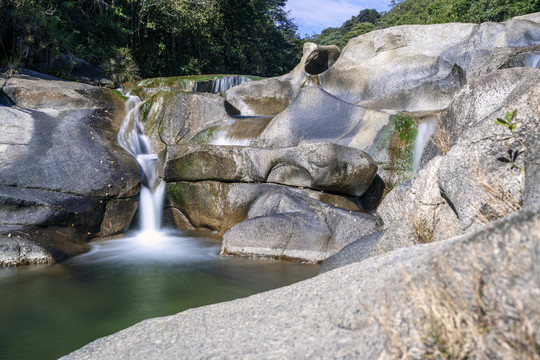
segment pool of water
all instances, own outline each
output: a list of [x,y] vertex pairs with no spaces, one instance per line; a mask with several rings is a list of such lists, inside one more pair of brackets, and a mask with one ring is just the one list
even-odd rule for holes
[[191,308],[238,298],[290,284],[314,276],[319,266],[275,261],[218,257],[219,245],[215,240],[188,233],[169,231],[165,233],[142,236],[129,236],[94,243],[91,251],[62,263],[48,266],[33,266],[0,269],[0,359],[55,359],[72,351],[95,339],[118,331],[146,318],[173,314]]

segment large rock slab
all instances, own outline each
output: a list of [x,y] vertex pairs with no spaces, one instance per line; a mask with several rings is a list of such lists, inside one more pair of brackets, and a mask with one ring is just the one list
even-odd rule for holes
[[166,182],[213,180],[227,182],[266,182],[333,192],[356,196],[360,196],[367,190],[374,178],[377,170],[377,166],[370,156],[360,150],[328,143],[315,143],[289,148],[267,149],[236,146],[193,145],[169,147],[165,167],[164,174]]
[[[109,201],[117,199],[128,199],[137,194],[140,180],[138,166],[134,158],[117,145],[116,137],[124,111],[124,101],[121,96],[109,90],[39,75],[39,77],[20,74],[4,80],[3,91],[8,100],[0,109],[0,190],[0,234],[5,237],[12,235],[9,248],[13,249],[14,235],[21,244],[29,244],[46,252],[47,256],[34,258],[39,262],[49,259],[60,260],[65,257],[83,251],[87,240],[98,233]],[[6,260],[0,265],[15,264],[20,258],[23,263],[29,262],[28,257],[16,257],[11,260]],[[118,217],[119,224],[128,224],[133,213]]]
[[220,254],[253,257],[267,257],[280,259],[297,260],[308,262],[319,262],[338,251],[351,242],[373,232],[375,227],[375,216],[364,213],[348,211],[335,207],[326,204],[301,195],[282,191],[277,192],[265,191],[250,206],[246,220],[234,226],[223,235]]
[[[175,315],[146,320],[115,334],[99,339],[68,355],[62,359],[133,359],[186,357],[195,359],[212,358],[356,358],[370,359],[391,358],[396,356],[396,340],[416,358],[427,358],[433,342],[429,340],[429,323],[423,322],[427,314],[421,310],[430,306],[443,311],[438,302],[426,295],[436,289],[459,289],[459,299],[465,301],[457,303],[459,314],[478,314],[471,302],[478,293],[478,285],[480,280],[484,304],[493,305],[493,299],[503,309],[520,311],[533,329],[539,328],[540,278],[536,266],[540,249],[540,207],[535,207],[491,224],[472,234],[435,243],[407,248],[346,266],[290,286],[237,300],[188,310]],[[470,355],[476,357],[511,358],[490,335],[509,326],[503,334],[511,336],[511,329],[518,329],[503,316],[494,331],[484,337],[486,347],[473,347]]]
[[384,233],[384,231],[378,231],[361,238],[349,244],[342,249],[340,251],[324,260],[320,266],[319,273],[320,274],[354,263],[359,262],[371,257],[370,252],[372,247],[376,245],[378,241]]
[[[291,72],[280,77],[241,85],[226,93],[227,100],[247,115],[276,114],[285,110],[306,84],[314,84],[345,102],[379,110],[384,109],[395,112],[403,111],[420,113],[435,112],[445,109],[450,103],[454,94],[469,81],[506,65],[519,53],[528,51],[538,45],[540,37],[540,14],[536,13],[514,18],[502,23],[466,24],[457,23],[426,25],[408,25],[377,30],[351,39],[341,53],[312,43],[305,43],[302,60]],[[273,107],[267,105],[260,107],[254,94],[260,95],[264,104],[276,104],[270,112],[263,109]],[[315,59],[331,59],[318,67]],[[311,69],[310,64],[316,69]]]

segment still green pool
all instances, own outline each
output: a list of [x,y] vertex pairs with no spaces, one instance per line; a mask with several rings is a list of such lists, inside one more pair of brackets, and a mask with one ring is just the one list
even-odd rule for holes
[[288,285],[313,276],[317,273],[318,266],[275,261],[235,258],[218,256],[219,247],[215,240],[184,233],[171,232],[155,243],[142,242],[134,238],[127,237],[95,243],[90,252],[57,265],[0,269],[0,359],[54,359],[73,351],[93,340],[120,330],[147,318],[173,314],[191,308],[248,296],[253,294]]

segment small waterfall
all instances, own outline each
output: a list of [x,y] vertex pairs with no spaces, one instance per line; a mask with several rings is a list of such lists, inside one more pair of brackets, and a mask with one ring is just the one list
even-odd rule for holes
[[223,76],[214,80],[209,81],[205,82],[199,82],[195,84],[194,89],[195,92],[199,92],[218,93],[225,91],[233,87],[252,80],[245,76],[233,75],[229,75],[227,76]]
[[252,139],[250,138],[238,138],[231,136],[227,130],[218,130],[214,138],[211,142],[211,144],[215,145],[230,146],[228,145],[243,146],[250,146]]
[[424,121],[418,125],[418,130],[414,145],[413,170],[413,176],[415,175],[418,168],[422,153],[426,145],[428,140],[434,132],[436,127],[437,123],[436,119],[432,119]]
[[225,145],[250,146],[253,139],[260,135],[268,125],[273,118],[273,116],[232,116],[231,120],[226,124],[217,128],[210,143],[216,145]]
[[527,55],[525,59],[525,66],[527,67],[536,68],[540,68],[540,52],[537,52],[528,54]]
[[141,185],[139,209],[139,224],[141,234],[137,237],[146,240],[158,238],[161,227],[161,223],[165,183],[159,178],[157,169],[158,163],[157,154],[153,154],[151,148],[148,138],[142,133],[139,122],[139,110],[143,102],[136,96],[129,96],[126,106],[126,116],[123,121],[118,136],[118,142],[124,149],[132,154],[137,160],[141,173]]

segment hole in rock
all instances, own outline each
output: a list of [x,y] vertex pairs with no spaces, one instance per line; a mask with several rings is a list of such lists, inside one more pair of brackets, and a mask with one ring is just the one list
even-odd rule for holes
[[311,75],[315,75],[320,74],[327,70],[336,62],[340,55],[340,51],[338,47],[334,45],[328,46],[320,46],[316,49],[312,51],[309,55],[306,60],[305,67],[305,72]]

